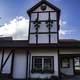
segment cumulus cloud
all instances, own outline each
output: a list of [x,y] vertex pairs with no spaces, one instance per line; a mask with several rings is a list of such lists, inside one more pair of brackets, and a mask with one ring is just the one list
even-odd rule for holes
[[67,27],[67,21],[63,20],[60,20],[60,24],[59,22],[60,26],[60,29],[59,34],[60,38],[66,38],[67,35],[72,35],[70,34],[74,31],[72,30],[65,29],[66,25]]
[[5,23],[4,26],[0,27],[0,35],[4,37],[7,36],[12,36],[14,40],[15,39],[19,40],[17,39],[21,40],[20,39],[22,40],[23,39],[27,39],[28,34],[29,20],[24,18],[25,17],[19,16],[21,17],[17,17],[12,20],[11,20],[9,24]]
[[[14,38],[12,39],[19,40],[27,40],[28,38],[28,32],[29,28],[28,30],[29,26],[29,20],[24,18],[25,17],[19,16],[21,17],[17,17],[12,20],[11,20],[9,24],[5,23],[4,26],[0,27],[0,36],[5,37],[7,36],[8,37],[12,36]],[[63,37],[67,35],[65,34],[71,33],[71,30],[63,30],[63,27],[62,27],[59,32],[60,34],[60,38],[65,38]],[[65,25],[68,23],[65,21],[60,21],[60,27]]]
[[62,27],[66,25],[67,23],[68,22],[64,20],[60,20],[60,26]]

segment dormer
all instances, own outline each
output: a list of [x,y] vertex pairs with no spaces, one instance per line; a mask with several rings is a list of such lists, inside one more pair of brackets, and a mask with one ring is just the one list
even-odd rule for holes
[[27,11],[27,12],[29,16],[30,21],[29,24],[29,34],[28,41],[29,39],[29,44],[49,44],[58,43],[59,31],[59,23],[60,13],[60,9],[55,6],[46,0],[41,0],[40,2],[35,5],[30,9]]

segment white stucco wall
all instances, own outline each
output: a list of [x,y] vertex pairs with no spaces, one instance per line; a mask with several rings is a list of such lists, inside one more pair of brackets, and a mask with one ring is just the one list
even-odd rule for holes
[[13,74],[13,78],[16,78],[21,79],[19,78],[23,79],[26,78],[26,63],[27,57],[26,56],[25,49],[21,50],[23,49],[18,49],[18,51],[17,49],[15,53],[14,64],[14,69],[12,70],[14,70]]
[[[10,73],[11,65],[12,55],[10,55],[10,56],[4,67],[2,71],[2,73]],[[8,56],[11,50],[9,48],[5,48],[7,49],[4,49],[4,50],[5,55],[4,53],[3,65]],[[2,54],[2,48],[0,51],[0,68],[1,66]]]
[[74,75],[73,68],[73,61],[74,60],[70,59],[70,67],[68,68],[60,68],[61,72],[67,75]]
[[[30,76],[33,78],[49,78],[53,75],[58,76],[58,56],[57,51],[53,49],[53,50],[48,49],[50,50],[46,49],[48,50],[43,49],[45,50],[41,49],[38,49],[40,50],[31,50],[31,65],[29,66],[32,66],[32,56],[54,56],[54,73],[52,74],[47,73],[43,74],[37,73],[30,73]],[[32,68],[33,67],[30,67],[30,72]]]
[[[12,53],[9,58],[4,67],[2,72],[5,73],[10,73],[11,67],[12,55]],[[4,53],[5,51],[4,58],[3,62],[5,62],[5,61],[7,58],[11,50],[9,49],[5,49]]]

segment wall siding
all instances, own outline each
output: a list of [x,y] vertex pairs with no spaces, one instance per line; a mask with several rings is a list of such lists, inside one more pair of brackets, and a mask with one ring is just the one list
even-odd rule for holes
[[[34,51],[36,50],[31,50],[31,65],[29,66],[32,66],[32,56],[54,56],[54,73],[52,74],[44,74],[36,73],[38,74],[34,73],[30,73],[31,78],[32,77],[33,78],[49,78],[53,75],[58,76],[58,55],[56,50],[45,50],[41,49],[43,50],[38,50]],[[31,72],[32,67],[30,67],[30,72]]]
[[14,60],[14,69],[12,70],[14,70],[13,74],[13,78],[17,78],[21,79],[19,78],[23,79],[26,78],[26,55],[25,50],[24,50],[18,49],[20,50],[16,50]]

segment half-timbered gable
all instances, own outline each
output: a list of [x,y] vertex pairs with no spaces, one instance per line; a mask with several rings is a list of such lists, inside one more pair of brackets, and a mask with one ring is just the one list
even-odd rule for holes
[[59,21],[60,9],[53,5],[47,1],[45,0],[41,0],[41,1],[30,9],[29,8],[28,13],[30,20],[30,24],[29,28],[30,26],[29,31],[29,43],[32,44],[47,44],[52,43],[50,44],[57,43],[58,43],[58,39],[59,25]]

